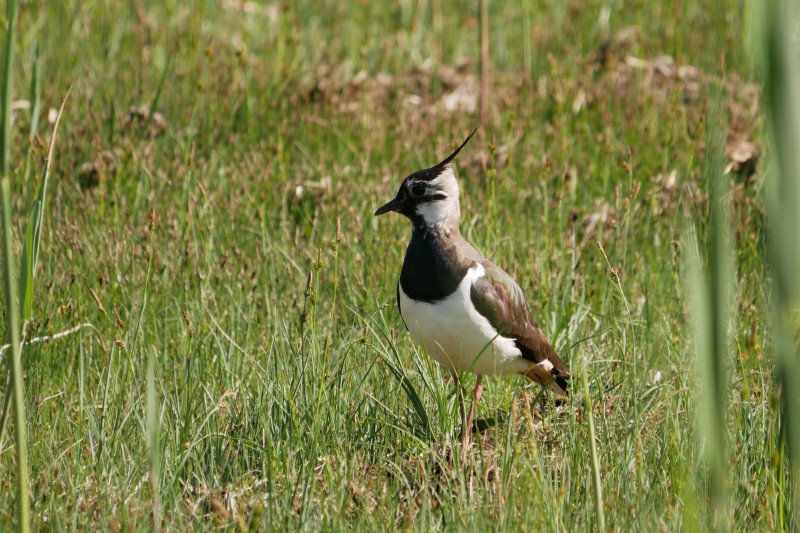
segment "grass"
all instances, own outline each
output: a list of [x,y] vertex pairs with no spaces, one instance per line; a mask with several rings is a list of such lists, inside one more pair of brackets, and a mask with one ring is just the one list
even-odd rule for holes
[[[28,233],[19,280],[20,291],[16,291],[16,279],[14,266],[13,231],[11,216],[11,173],[10,169],[11,137],[11,95],[12,91],[18,5],[16,1],[7,1],[4,56],[2,69],[3,79],[0,100],[0,173],[0,196],[2,203],[2,248],[4,308],[7,345],[11,351],[11,363],[6,384],[0,424],[0,434],[5,429],[10,401],[13,395],[15,430],[16,489],[17,527],[23,533],[30,532],[29,472],[28,468],[26,423],[22,362],[22,339],[25,327],[20,324],[29,309],[28,290],[33,284],[33,273],[32,249],[33,235],[36,231],[32,222],[28,226]],[[42,220],[35,205],[30,220]],[[23,295],[20,302],[19,294]]]
[[[697,415],[705,394],[694,356],[685,281],[686,228],[696,227],[701,269],[710,264],[710,162],[708,106],[719,86],[725,135],[754,141],[761,152],[754,175],[734,171],[730,181],[732,306],[724,422],[726,493],[732,504],[720,528],[763,531],[798,527],[775,378],[763,185],[771,167],[756,75],[748,67],[746,2],[722,1],[715,10],[685,2],[488,2],[491,108],[483,142],[474,138],[457,160],[462,186],[463,234],[519,280],[542,327],[576,375],[576,400],[561,409],[541,399],[540,390],[515,378],[487,379],[479,417],[497,419],[464,465],[458,456],[458,403],[444,373],[412,344],[394,305],[394,293],[409,229],[401,217],[371,217],[408,173],[442,159],[479,121],[478,111],[447,111],[444,98],[458,88],[471,98],[479,84],[479,11],[448,0],[401,2],[389,8],[370,2],[299,2],[263,5],[236,1],[123,3],[63,1],[25,4],[20,11],[13,100],[41,91],[41,118],[29,143],[34,105],[15,114],[11,160],[15,242],[22,242],[29,206],[45,170],[50,116],[70,89],[52,169],[27,338],[51,336],[89,321],[94,327],[23,348],[33,529],[321,529],[474,529],[587,530],[705,530],[713,521],[714,487],[704,460]],[[17,527],[15,422],[0,437],[0,530]]]
[[791,485],[794,500],[787,499],[787,505],[800,505],[800,418],[797,357],[796,324],[793,318],[800,307],[800,295],[794,273],[800,265],[800,252],[796,203],[800,195],[800,161],[794,148],[800,140],[800,81],[796,59],[792,52],[796,35],[797,9],[790,1],[762,6],[761,18],[765,20],[762,51],[765,59],[762,64],[775,152],[768,199],[772,221],[770,251],[771,266],[773,274],[774,335],[775,339],[776,375],[780,392],[784,447],[782,451],[789,457],[788,465],[791,469]]

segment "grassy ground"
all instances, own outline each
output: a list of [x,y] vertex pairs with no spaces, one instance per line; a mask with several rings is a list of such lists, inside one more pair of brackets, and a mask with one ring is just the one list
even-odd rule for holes
[[[513,377],[488,380],[478,416],[497,419],[464,465],[457,455],[458,413],[451,382],[408,338],[393,301],[409,227],[401,217],[372,218],[374,209],[393,196],[402,177],[443,158],[477,125],[478,20],[476,6],[445,0],[396,3],[302,1],[264,5],[241,1],[149,2],[30,2],[21,9],[15,100],[27,97],[36,45],[41,49],[44,106],[39,135],[30,145],[33,177],[40,175],[51,129],[46,117],[72,86],[56,150],[30,336],[49,335],[88,322],[92,329],[24,349],[34,528],[149,530],[155,519],[170,528],[456,529],[586,530],[598,526],[586,408],[578,399],[561,408],[542,400],[539,388]],[[747,17],[741,2],[725,1],[710,10],[698,2],[544,1],[490,3],[491,121],[459,156],[464,234],[518,279],[547,335],[578,378],[588,375],[607,526],[617,530],[705,530],[708,492],[697,435],[698,389],[682,273],[687,229],[694,221],[703,244],[708,210],[707,141],[712,134],[763,144],[759,95],[746,64]],[[760,161],[755,173],[731,173],[736,287],[727,432],[729,527],[739,530],[783,530],[796,525],[783,453],[768,338],[761,183],[765,172]],[[36,181],[24,181],[30,113],[22,109],[15,120],[15,215],[20,227]],[[0,438],[0,530],[14,525],[15,459],[11,427]],[[708,124],[708,101],[721,89],[724,123]]]

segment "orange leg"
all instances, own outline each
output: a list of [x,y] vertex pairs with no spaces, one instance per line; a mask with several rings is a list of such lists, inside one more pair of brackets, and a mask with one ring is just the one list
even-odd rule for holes
[[478,375],[477,377],[475,389],[473,391],[473,401],[465,424],[462,429],[462,457],[466,458],[467,449],[470,442],[473,422],[477,404],[479,403],[482,393],[482,375]]

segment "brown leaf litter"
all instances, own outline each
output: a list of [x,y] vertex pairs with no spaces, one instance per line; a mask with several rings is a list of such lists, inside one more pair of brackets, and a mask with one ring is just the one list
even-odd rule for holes
[[117,155],[112,151],[102,151],[94,161],[88,162],[83,164],[78,171],[78,182],[82,189],[86,190],[96,187],[102,182],[115,175],[117,170]]
[[725,154],[728,162],[725,168],[725,173],[733,172],[744,179],[745,183],[749,183],[756,172],[757,163],[759,155],[759,150],[755,143],[741,134],[734,132],[728,135],[725,147]]
[[158,112],[152,113],[148,105],[140,105],[131,107],[123,122],[123,129],[130,131],[142,131],[150,137],[158,137],[167,131],[167,123],[162,114]]

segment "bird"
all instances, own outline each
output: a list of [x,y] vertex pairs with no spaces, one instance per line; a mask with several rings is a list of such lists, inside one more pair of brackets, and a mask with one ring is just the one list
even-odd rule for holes
[[[452,162],[476,132],[477,127],[456,150],[435,166],[417,171],[404,178],[394,198],[376,210],[374,216],[396,211],[409,219],[412,225],[411,238],[406,251],[396,290],[396,302],[405,326],[414,341],[423,348],[432,359],[446,368],[452,375],[458,391],[461,425],[462,450],[467,450],[476,409],[483,391],[482,378],[486,376],[518,374],[553,391],[557,396],[568,397],[570,373],[566,365],[558,356],[535,320],[520,286],[508,273],[480,253],[462,235],[458,227],[461,219],[460,190]],[[465,371],[476,374],[476,381],[469,413],[466,417],[462,390],[457,376]]]

